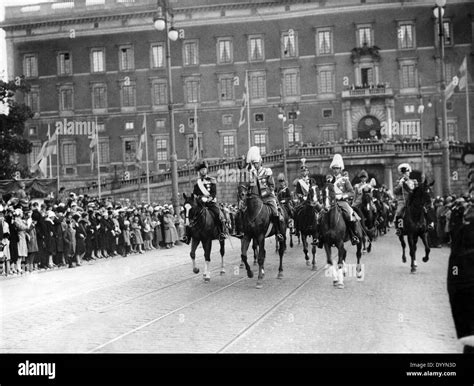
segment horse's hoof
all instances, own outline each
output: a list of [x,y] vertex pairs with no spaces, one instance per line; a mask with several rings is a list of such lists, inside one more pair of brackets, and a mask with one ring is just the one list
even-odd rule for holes
[[247,274],[248,278],[253,278],[253,271],[249,270],[248,269]]
[[343,289],[344,288],[344,284],[342,283],[338,283],[336,287],[338,289]]
[[198,268],[193,268],[193,273],[198,274],[200,272]]
[[312,267],[312,271],[316,271],[317,269],[316,265],[313,265]]
[[307,267],[308,266],[312,265],[311,264],[308,259],[306,262]]
[[416,267],[415,268],[417,267],[417,263],[415,260],[412,265],[412,267]]
[[402,262],[405,263],[407,262],[406,257],[402,257]]
[[426,257],[423,257],[422,261],[426,263],[427,262],[429,261],[429,257],[428,256],[424,256]]
[[225,270],[221,270],[220,273],[220,275],[225,275]]
[[340,281],[334,280],[333,283],[334,286],[338,286],[339,282]]
[[204,281],[205,283],[209,283],[210,282],[210,278],[208,277],[204,277]]
[[277,279],[282,279],[283,277],[283,272],[279,272],[277,276]]
[[411,267],[411,271],[410,271],[412,274],[416,273],[417,270],[416,267]]
[[262,289],[263,288],[263,284],[261,282],[257,282],[256,287],[256,289]]

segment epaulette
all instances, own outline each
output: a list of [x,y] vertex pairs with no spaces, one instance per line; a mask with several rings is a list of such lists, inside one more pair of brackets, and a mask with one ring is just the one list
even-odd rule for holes
[[213,183],[217,183],[217,181],[215,177],[209,176],[208,177],[212,184]]
[[272,169],[268,168],[265,168],[265,171],[266,175],[270,176],[273,175]]

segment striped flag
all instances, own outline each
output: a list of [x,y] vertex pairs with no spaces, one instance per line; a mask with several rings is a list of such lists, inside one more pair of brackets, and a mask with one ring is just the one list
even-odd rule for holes
[[248,77],[246,73],[246,76],[244,90],[242,98],[242,104],[240,114],[239,124],[239,128],[246,122],[245,113],[246,106],[248,109],[249,96],[248,81]]
[[39,170],[41,172],[42,176],[46,176],[47,174],[47,156],[45,155],[48,142],[49,141],[45,141],[43,144],[41,149],[35,161],[31,167],[30,170],[31,173],[34,173]]
[[144,114],[143,124],[142,127],[142,131],[140,136],[138,145],[136,153],[136,161],[139,165],[142,161],[143,155],[143,150],[145,145],[146,139],[146,114]]
[[459,68],[459,85],[458,83],[459,90],[463,90],[467,85],[467,57],[465,56],[461,65]]

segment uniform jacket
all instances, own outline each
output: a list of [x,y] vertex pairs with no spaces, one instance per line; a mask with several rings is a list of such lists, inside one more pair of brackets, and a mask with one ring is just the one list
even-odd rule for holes
[[258,193],[258,188],[256,180],[257,180],[260,188],[261,195],[263,198],[272,197],[276,198],[274,192],[275,188],[275,184],[272,171],[270,168],[261,167],[259,171],[253,170],[252,175],[253,177],[249,185]]
[[341,174],[336,177],[336,179],[334,183],[334,187],[336,195],[336,199],[340,200],[342,199],[346,200],[352,198],[354,194],[354,190],[350,181],[348,177],[345,177]]
[[[402,200],[406,201],[410,192],[414,189],[416,185],[416,181],[412,179],[406,177],[402,177],[402,178],[398,180],[395,187],[394,188],[394,195],[397,200]],[[401,180],[403,180],[403,184],[401,186],[400,183]]]
[[306,177],[302,177],[297,181],[295,190],[296,194],[299,198],[306,199],[307,196],[311,185],[311,183],[310,179],[307,175]]
[[[215,178],[208,176],[204,176],[206,177],[199,178],[197,183],[194,186],[193,192],[195,196],[201,197],[205,197],[213,201],[215,201],[216,196],[217,192],[217,184]],[[200,186],[202,184],[203,188]]]
[[368,189],[369,192],[372,192],[373,188],[369,183],[365,182],[366,183],[361,182],[355,185],[354,186],[354,197],[353,206],[361,205],[362,201],[362,197],[364,192],[364,189]]

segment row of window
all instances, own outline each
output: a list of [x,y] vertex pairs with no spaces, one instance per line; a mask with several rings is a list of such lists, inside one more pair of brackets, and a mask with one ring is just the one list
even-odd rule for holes
[[[398,45],[399,49],[412,49],[416,47],[415,21],[399,21],[397,29]],[[316,28],[315,42],[317,56],[334,54],[333,27]],[[298,32],[291,29],[281,34],[281,58],[296,58],[298,54]],[[232,64],[234,59],[233,37],[219,37],[217,41],[217,64]],[[249,35],[248,40],[248,62],[257,62],[265,60],[264,35]],[[199,64],[199,40],[183,40],[182,50],[183,66],[194,66]],[[118,46],[118,62],[120,71],[130,71],[135,69],[134,47],[130,44]],[[106,71],[106,50],[102,47],[90,48],[90,73],[102,73]],[[150,44],[150,68],[157,69],[165,67],[166,48],[164,42]],[[374,32],[372,24],[365,24],[356,26],[357,47],[374,46]],[[62,76],[73,74],[72,57],[71,52],[59,52],[57,56],[57,75]],[[23,70],[24,75],[29,78],[38,76],[38,61],[37,54],[29,53],[24,55]],[[451,20],[443,20],[445,45],[453,45]],[[438,41],[438,34],[436,30],[434,42]]]
[[[265,71],[252,71],[248,73],[250,99],[255,103],[265,103],[267,99],[267,76]],[[336,91],[335,80],[335,65],[322,65],[317,68],[316,74],[317,92],[321,95],[328,94],[332,97]],[[236,76],[232,73],[218,74],[217,85],[219,103],[236,103]],[[300,98],[300,68],[287,68],[282,71],[282,91],[285,98],[291,97]],[[418,87],[418,74],[416,61],[412,59],[400,60],[400,89],[413,89]],[[356,84],[366,87],[380,83],[378,69],[374,62],[361,64],[356,70]],[[201,103],[201,80],[199,76],[191,76],[183,78],[184,104]],[[154,107],[164,107],[168,105],[167,78],[156,78],[151,81],[151,102]],[[92,110],[104,110],[108,108],[108,87],[106,83],[99,82],[91,84],[91,92]],[[135,108],[137,103],[136,96],[136,82],[128,78],[120,83],[120,102],[122,108]],[[72,83],[66,83],[58,87],[59,99],[59,111],[74,111],[74,87]],[[40,90],[38,86],[33,86],[27,95],[25,103],[35,112],[40,112]],[[451,67],[447,66],[447,75]]]

